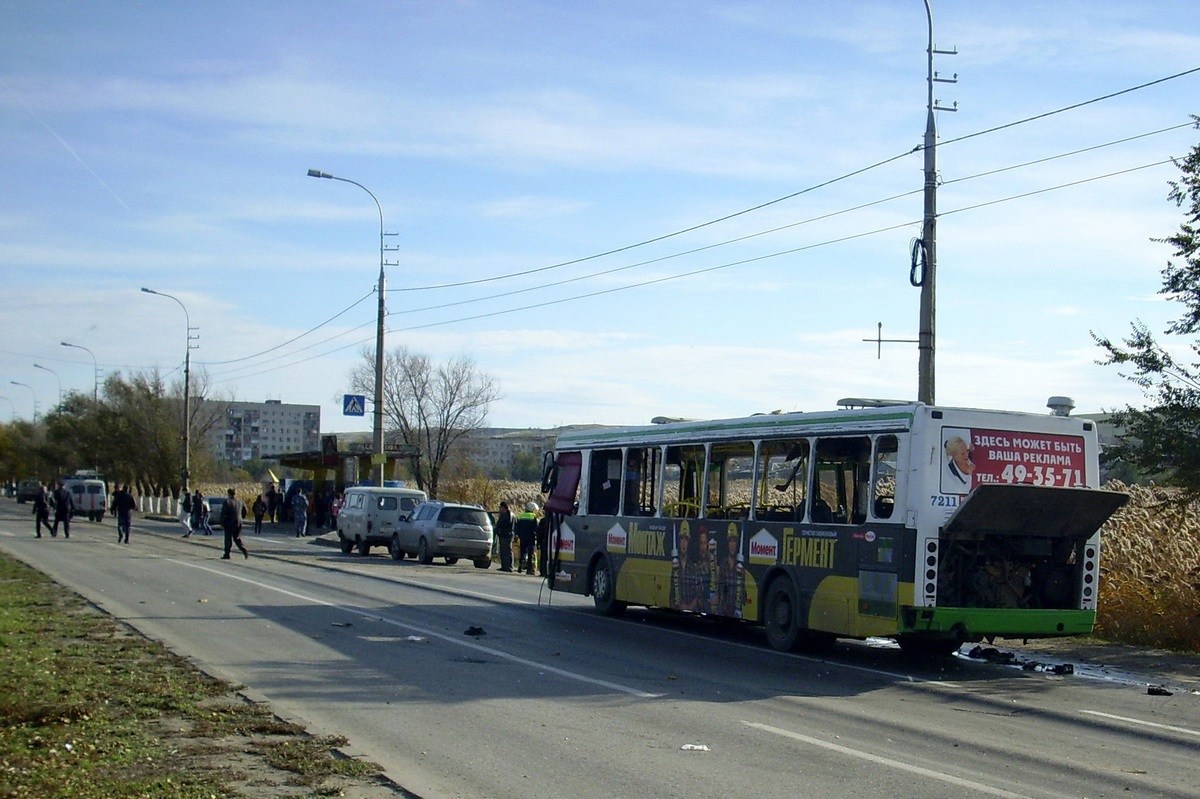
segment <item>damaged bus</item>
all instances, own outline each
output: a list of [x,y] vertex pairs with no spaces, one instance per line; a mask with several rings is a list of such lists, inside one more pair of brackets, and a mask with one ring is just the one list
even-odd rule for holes
[[831,412],[778,413],[714,421],[674,421],[635,427],[594,429],[565,433],[547,456],[543,480],[551,522],[549,577],[551,589],[592,596],[599,612],[614,615],[633,605],[726,617],[761,625],[772,647],[783,650],[821,650],[840,638],[891,637],[908,653],[949,655],[964,643],[1002,637],[1033,638],[1085,634],[1092,630],[1097,606],[1101,525],[1128,500],[1126,495],[1100,489],[1096,424],[1084,418],[930,406],[921,403],[850,399]]

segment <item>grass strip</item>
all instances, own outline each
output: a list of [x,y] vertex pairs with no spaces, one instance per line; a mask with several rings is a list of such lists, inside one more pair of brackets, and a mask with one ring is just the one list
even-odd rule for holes
[[302,728],[279,719],[267,708],[244,700],[232,685],[203,673],[185,660],[97,610],[83,599],[27,566],[0,553],[0,799],[135,799],[214,799],[220,797],[310,797],[338,795],[345,780],[375,781],[379,766],[343,757],[335,751],[344,739],[309,737]]

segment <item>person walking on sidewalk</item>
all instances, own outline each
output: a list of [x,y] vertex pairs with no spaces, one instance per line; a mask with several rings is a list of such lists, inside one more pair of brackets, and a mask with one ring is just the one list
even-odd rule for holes
[[247,514],[246,506],[236,495],[235,489],[231,487],[227,491],[227,498],[220,511],[220,520],[224,533],[224,553],[221,559],[229,559],[232,546],[235,544],[246,559],[250,556],[241,539],[242,523]]
[[39,491],[33,502],[33,513],[35,516],[35,530],[37,538],[41,538],[41,528],[44,524],[48,533],[54,534],[50,521],[51,497],[44,484],[40,484]]

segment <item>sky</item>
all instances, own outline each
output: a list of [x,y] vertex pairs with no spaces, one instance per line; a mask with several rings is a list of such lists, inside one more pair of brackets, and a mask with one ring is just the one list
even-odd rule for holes
[[[910,251],[921,234],[929,32],[924,2],[432,1],[176,2],[5,0],[0,19],[0,421],[47,412],[63,391],[92,391],[94,374],[154,372],[179,382],[190,323],[192,373],[213,398],[322,405],[322,432],[369,431],[371,418],[341,415],[351,369],[373,359],[383,216],[387,351],[403,346],[442,362],[467,357],[498,384],[487,424],[503,427],[647,423],[654,415],[699,418],[831,409],[840,397],[917,398],[919,291],[910,284]],[[1183,310],[1157,293],[1181,212],[1167,197],[1180,158],[1200,141],[1188,115],[1200,113],[1200,71],[1200,40],[1200,5],[1192,0],[1056,1],[932,0],[935,57],[936,82],[937,138],[936,404],[1043,412],[1050,395],[1072,396],[1080,413],[1145,404],[1138,388],[1102,360],[1092,334],[1122,338],[1136,319],[1161,333]],[[311,168],[344,180],[312,179]]]

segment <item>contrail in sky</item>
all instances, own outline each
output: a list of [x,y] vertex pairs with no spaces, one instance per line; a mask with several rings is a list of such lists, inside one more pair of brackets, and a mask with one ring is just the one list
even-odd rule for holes
[[74,158],[77,163],[95,179],[118,204],[128,212],[133,213],[132,209],[118,196],[102,177],[91,168],[66,141],[31,109],[25,103],[21,97],[5,82],[5,87],[8,92],[25,111],[37,122]]

